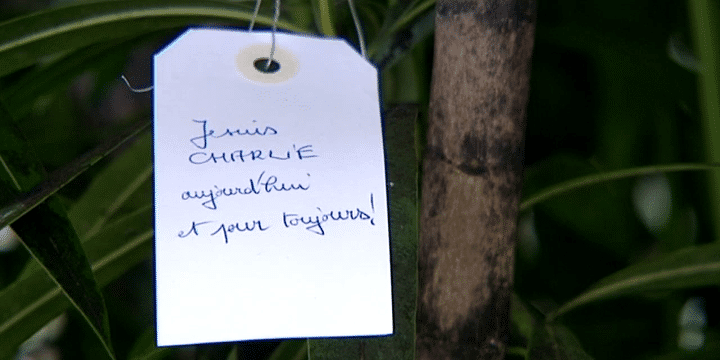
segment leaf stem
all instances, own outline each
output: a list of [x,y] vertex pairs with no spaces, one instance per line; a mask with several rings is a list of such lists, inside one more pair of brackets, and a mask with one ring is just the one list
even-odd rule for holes
[[[720,6],[718,2],[713,0],[690,0],[688,3],[696,51],[698,55],[700,64],[699,89],[702,130],[704,137],[706,153],[706,160],[710,162],[720,162],[720,33]],[[712,171],[710,175],[708,186],[711,217],[716,241],[720,239],[720,171]]]
[[628,291],[655,282],[666,281],[673,278],[692,277],[707,277],[717,273],[720,269],[720,263],[716,262],[706,263],[707,264],[690,265],[680,268],[673,269],[647,274],[643,274],[599,287],[584,293],[565,304],[547,317],[547,322],[552,322],[558,317],[580,306],[596,300],[611,296],[620,294],[624,291]]
[[706,164],[688,163],[680,164],[656,165],[626,169],[585,176],[569,180],[547,188],[540,191],[521,202],[520,207],[520,211],[525,211],[539,203],[566,192],[587,186],[613,180],[638,176],[660,172],[694,171],[703,170],[715,170],[720,169],[720,163]]
[[390,33],[394,33],[407,26],[426,11],[435,5],[436,0],[427,0],[420,3],[419,5],[407,12],[397,20],[389,30]]
[[334,4],[332,0],[311,0],[311,4],[317,28],[324,36],[333,37],[337,35],[335,30],[333,21],[334,13]]

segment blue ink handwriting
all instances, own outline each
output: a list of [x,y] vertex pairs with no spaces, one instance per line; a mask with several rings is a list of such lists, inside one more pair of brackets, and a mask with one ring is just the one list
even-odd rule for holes
[[[191,143],[199,149],[206,149],[208,144],[208,138],[219,138],[227,136],[257,135],[259,136],[274,135],[278,133],[276,129],[270,126],[266,126],[261,131],[260,127],[255,127],[255,129],[234,129],[226,128],[224,132],[217,132],[212,129],[208,129],[208,120],[197,120],[193,119],[192,121],[197,123],[202,124],[202,135],[194,137],[190,139]],[[258,121],[254,120],[251,122],[255,123]]]
[[212,152],[196,152],[191,154],[188,159],[191,164],[198,165],[209,163],[243,163],[247,161],[280,160],[289,160],[293,159],[302,160],[318,157],[314,152],[312,145],[305,145],[298,147],[293,143],[292,150],[276,151],[272,149],[264,151],[259,149],[251,150],[237,150],[230,152],[222,152],[218,153]]
[[[304,226],[306,230],[319,235],[325,235],[325,230],[322,224],[331,221],[344,221],[349,220],[354,221],[358,220],[363,221],[369,221],[371,225],[375,226],[374,217],[357,207],[354,211],[349,209],[326,212],[317,207],[319,214],[307,215],[292,214],[287,212],[283,212],[283,223],[286,228],[300,226]],[[373,194],[371,194],[370,199],[372,211],[374,214],[374,205]]]
[[[221,232],[227,245],[228,241],[228,233],[241,232],[264,231],[268,230],[270,226],[263,227],[261,220],[254,220],[251,222],[244,222],[242,226],[240,222],[228,224],[221,224],[212,232],[208,235],[213,236]],[[193,221],[190,229],[186,232],[181,231],[178,233],[178,237],[185,238],[191,235],[200,236],[199,226],[214,223],[214,221],[207,221],[197,222]]]
[[[216,185],[212,188],[207,190],[184,191],[181,195],[181,200],[193,200],[191,199],[205,200],[200,204],[208,209],[213,210],[217,209],[216,199],[220,197],[228,197],[238,195],[257,195],[265,193],[278,192],[301,191],[306,191],[310,188],[310,184],[290,183],[280,182],[277,176],[273,175],[266,176],[266,172],[264,171],[255,179],[248,179],[249,185],[245,187],[220,187]],[[306,176],[310,177],[309,172]]]

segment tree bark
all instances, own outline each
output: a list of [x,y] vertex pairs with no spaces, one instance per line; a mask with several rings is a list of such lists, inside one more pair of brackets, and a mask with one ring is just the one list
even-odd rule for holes
[[536,14],[535,0],[438,0],[436,7],[435,51],[429,116],[428,145],[424,161],[419,269],[416,358],[421,360],[456,359],[503,359],[509,332],[509,308],[512,290],[517,216],[521,190],[525,119]]

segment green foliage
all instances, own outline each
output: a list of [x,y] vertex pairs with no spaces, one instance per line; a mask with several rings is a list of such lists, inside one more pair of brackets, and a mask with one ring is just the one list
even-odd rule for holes
[[720,242],[706,245],[686,247],[657,259],[643,261],[619,271],[604,279],[587,291],[576,298],[566,303],[555,312],[549,316],[550,320],[584,304],[627,294],[708,286],[715,286],[720,284]]
[[[157,50],[189,25],[247,26],[255,3],[248,1],[141,1],[67,1],[61,6],[29,12],[19,9],[0,28],[0,226],[11,224],[26,246],[0,257],[0,359],[13,359],[20,345],[48,322],[70,309],[79,316],[57,343],[66,358],[171,359],[191,352],[197,359],[412,359],[414,352],[417,220],[418,134],[422,134],[429,95],[434,1],[365,0],[356,2],[371,60],[381,70],[389,180],[394,184],[390,192],[395,336],[380,338],[294,340],[196,346],[192,348],[155,348],[152,271],[152,140],[148,129],[149,108],[146,95],[116,95],[123,85],[116,79],[129,68],[128,56],[143,48]],[[507,358],[512,359],[646,359],[717,358],[720,353],[720,331],[716,317],[720,276],[720,249],[717,244],[717,176],[718,54],[720,48],[717,1],[699,0],[658,7],[654,2],[586,1],[540,2],[528,113],[525,191],[518,240],[518,256]],[[357,45],[357,35],[346,3],[323,0],[288,0],[283,2],[279,28],[294,32],[340,36]],[[677,346],[684,329],[678,320],[684,302],[690,295],[705,298],[709,320],[699,328],[705,342],[695,353]],[[108,106],[129,98],[141,104],[120,120],[109,121]],[[677,46],[693,38],[699,58],[675,64]],[[264,5],[256,23],[267,26],[273,22],[271,4]],[[691,63],[699,63],[700,87],[697,82]],[[641,191],[646,184],[654,185],[649,193]],[[402,101],[416,104],[396,107]]]
[[[83,316],[101,341],[110,358],[114,358],[109,329],[108,316],[103,299],[77,235],[68,218],[61,200],[56,196],[50,196],[41,203],[28,205],[24,202],[6,207],[12,209],[27,208],[28,212],[14,222],[13,227],[22,235],[21,240],[23,244],[48,275],[72,304]],[[32,157],[32,152],[27,145],[0,102],[0,131],[3,135],[3,147],[0,151],[0,157],[4,170],[2,177],[4,181],[2,202],[7,203],[12,202],[17,194],[30,191],[33,186],[37,185],[42,177],[40,163]]]
[[565,327],[561,325],[545,324],[543,326],[539,326],[536,330],[530,346],[530,351],[527,359],[538,360],[591,360],[592,359],[582,348],[577,338]]
[[[700,109],[703,121],[703,132],[706,149],[706,160],[713,162],[720,161],[720,105],[718,101],[720,97],[720,55],[717,46],[720,41],[720,5],[717,1],[707,0],[694,0],[689,2],[689,12],[694,23],[693,32],[694,44],[696,48],[699,66]],[[712,202],[711,212],[715,219],[714,232],[715,237],[720,237],[720,198],[720,172],[714,172],[711,179],[710,194]]]
[[[25,67],[41,63],[49,56],[61,56],[89,45],[156,31],[160,29],[183,27],[196,22],[202,23],[216,21],[229,22],[248,21],[253,14],[246,4],[236,4],[220,1],[186,1],[112,1],[71,4],[68,6],[51,9],[10,20],[0,27],[0,76],[6,75]],[[278,27],[293,31],[304,31],[287,22],[279,22]],[[266,25],[272,23],[272,19],[263,16],[257,18],[256,22]]]

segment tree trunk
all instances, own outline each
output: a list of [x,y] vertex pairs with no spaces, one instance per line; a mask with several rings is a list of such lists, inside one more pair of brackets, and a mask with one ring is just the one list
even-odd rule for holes
[[419,256],[419,281],[417,331],[417,359],[503,359],[509,332],[509,307],[512,290],[517,215],[521,191],[525,120],[536,13],[535,1],[485,0],[438,0],[436,7],[435,52],[429,116],[428,145],[424,161],[421,228]]

